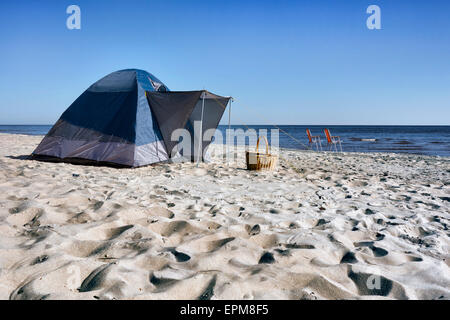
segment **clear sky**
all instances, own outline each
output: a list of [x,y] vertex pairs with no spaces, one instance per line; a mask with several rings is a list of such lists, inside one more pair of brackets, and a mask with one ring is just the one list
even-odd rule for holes
[[[233,123],[241,124],[450,124],[450,1],[427,0],[370,0],[248,1],[140,0],[95,0],[0,1],[0,124],[52,124],[71,103],[92,83],[111,72],[126,68],[139,68],[153,73],[172,90],[192,90],[204,88],[221,95],[232,95],[236,100],[233,106]],[[68,30],[66,26],[66,7],[76,3],[81,9],[81,30]],[[381,8],[381,30],[368,30],[366,8],[373,3]]]

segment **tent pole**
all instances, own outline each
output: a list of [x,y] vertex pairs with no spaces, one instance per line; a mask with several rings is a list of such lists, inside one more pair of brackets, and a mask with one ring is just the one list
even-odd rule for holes
[[205,95],[206,97],[205,90],[202,94],[202,105],[201,118],[200,129],[200,133],[199,146],[197,163],[197,167],[199,166],[200,158],[200,156],[202,152],[203,133],[203,121],[204,109]]
[[232,97],[229,101],[229,107],[228,124],[228,132],[226,136],[227,137],[226,150],[227,158],[228,158],[230,150],[230,146],[228,144],[231,140],[231,110],[233,98]]
[[231,112],[232,98],[229,101],[229,114],[228,125],[228,129],[231,130]]

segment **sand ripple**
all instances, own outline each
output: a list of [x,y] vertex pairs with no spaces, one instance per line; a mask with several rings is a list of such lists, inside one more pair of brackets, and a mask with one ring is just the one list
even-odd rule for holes
[[230,165],[221,162],[221,148],[215,145],[215,162],[197,167],[193,164],[166,164],[135,169],[119,169],[39,162],[24,159],[42,138],[16,135],[0,135],[0,299],[348,299],[450,299],[450,285],[450,159],[409,155],[377,154],[342,154],[284,151],[278,170],[273,173],[255,173],[244,170],[243,151],[238,151],[238,162]]

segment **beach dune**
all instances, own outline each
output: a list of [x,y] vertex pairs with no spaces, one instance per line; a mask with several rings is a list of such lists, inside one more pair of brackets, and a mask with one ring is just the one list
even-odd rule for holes
[[278,168],[273,172],[245,171],[245,150],[237,149],[237,161],[230,163],[223,162],[223,146],[212,145],[212,163],[173,163],[130,169],[120,169],[35,161],[27,158],[41,140],[42,136],[0,134],[0,299],[450,299],[450,159],[415,155],[313,152],[281,150]]

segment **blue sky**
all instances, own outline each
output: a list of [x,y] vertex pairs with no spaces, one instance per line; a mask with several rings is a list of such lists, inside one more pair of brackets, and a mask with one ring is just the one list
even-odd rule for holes
[[[0,124],[52,124],[71,103],[91,84],[108,73],[125,68],[140,68],[153,73],[172,90],[192,90],[204,88],[221,95],[232,95],[236,100],[233,106],[233,123],[241,124],[450,124],[450,1],[359,0],[331,1],[238,1],[138,0],[132,1],[96,0],[44,1],[0,1],[0,34],[2,45],[0,52]],[[81,7],[81,30],[67,30],[66,25],[66,9],[71,3]],[[366,8],[372,4],[380,5],[382,30],[369,30],[366,26]]]

